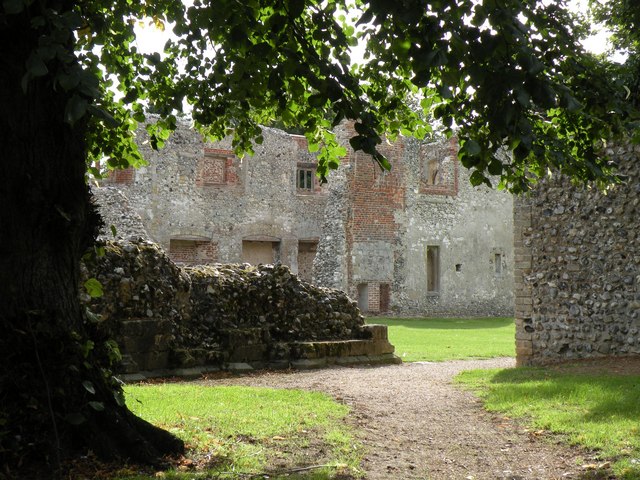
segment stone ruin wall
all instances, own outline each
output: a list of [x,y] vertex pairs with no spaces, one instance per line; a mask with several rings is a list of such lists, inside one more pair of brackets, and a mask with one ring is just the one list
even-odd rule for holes
[[[426,144],[408,138],[382,148],[394,168],[389,172],[382,172],[369,156],[350,149],[339,170],[330,177],[327,207],[324,217],[323,233],[314,265],[314,279],[320,284],[342,289],[358,300],[359,306],[370,313],[390,311],[397,314],[412,315],[497,315],[512,316],[514,307],[513,282],[512,195],[483,187],[473,188],[469,182],[469,173],[458,165],[456,140]],[[436,271],[430,270],[427,250],[436,246]],[[430,277],[436,277],[436,285],[430,284]],[[346,138],[350,133],[346,131],[341,134]]]
[[[347,147],[348,154],[338,171],[331,172],[328,186],[313,185],[312,190],[302,191],[297,187],[299,167],[315,168],[315,157],[308,153],[305,138],[265,127],[263,144],[255,146],[255,155],[240,160],[232,154],[229,140],[206,145],[195,131],[183,126],[170,138],[162,152],[151,151],[142,132],[140,142],[148,165],[134,172],[114,172],[109,181],[123,191],[150,234],[178,264],[237,263],[283,263],[306,280],[346,291],[366,313],[390,313],[402,315],[513,315],[512,197],[490,189],[470,187],[466,170],[458,167],[456,145],[447,141],[427,144],[404,138],[382,147],[394,166],[391,172],[381,172],[370,157]],[[428,248],[437,248],[436,271],[429,272]],[[352,132],[346,127],[338,135],[346,146]],[[437,287],[429,287],[430,277],[437,277]]]
[[95,203],[98,207],[104,226],[99,235],[97,240],[104,241],[108,241],[112,240],[121,241],[125,241],[133,239],[143,239],[147,240],[151,238],[147,232],[140,216],[131,206],[127,197],[117,188],[113,186],[103,186],[101,187],[93,187],[91,192]]
[[393,346],[388,342],[385,325],[367,325],[354,302],[341,291],[317,287],[300,280],[284,265],[215,265],[181,268],[175,265],[158,245],[144,240],[103,242],[104,255],[86,259],[82,266],[84,278],[96,278],[102,285],[104,294],[96,299],[81,291],[81,299],[92,313],[91,317],[109,337],[118,340],[123,356],[120,373],[130,374],[144,372],[148,375],[177,374],[193,374],[220,369],[285,368],[313,368],[331,364],[396,363],[400,360],[393,355]]
[[114,184],[122,191],[141,218],[151,238],[162,246],[176,262],[182,264],[233,263],[260,260],[264,263],[281,262],[310,281],[312,259],[320,234],[320,224],[326,201],[324,189],[315,180],[311,190],[300,191],[296,186],[297,165],[315,167],[315,158],[308,153],[305,137],[289,135],[276,129],[264,128],[263,135],[266,141],[261,145],[255,145],[255,155],[240,159],[233,154],[230,140],[205,145],[200,135],[186,126],[181,126],[168,140],[164,149],[155,152],[145,141],[146,133],[141,129],[139,143],[142,154],[149,164],[128,175],[116,171],[105,184]]
[[626,144],[608,150],[626,179],[605,194],[595,188],[575,187],[566,178],[558,176],[545,180],[528,196],[517,199],[514,210],[515,238],[517,361],[519,365],[537,365],[567,360],[608,356],[639,355],[640,350],[640,147]]

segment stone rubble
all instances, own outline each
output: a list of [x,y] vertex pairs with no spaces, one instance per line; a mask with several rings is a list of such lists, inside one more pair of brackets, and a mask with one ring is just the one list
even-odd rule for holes
[[130,205],[129,201],[125,195],[115,187],[111,186],[104,186],[97,188],[92,188],[92,194],[104,223],[104,228],[97,239],[104,241],[109,240],[124,240],[140,238],[146,239],[150,238],[143,224],[142,218],[135,211]]
[[[92,298],[85,292],[81,292],[81,299],[92,313],[100,318],[102,327],[119,342],[125,356],[122,368],[127,373],[208,366],[222,368],[233,363],[242,363],[257,367],[268,366],[287,367],[301,359],[314,359],[322,351],[332,355],[361,357],[360,361],[397,361],[383,327],[365,326],[363,317],[354,302],[342,291],[314,286],[301,280],[284,265],[221,264],[181,268],[175,265],[157,244],[139,238],[124,242],[107,241],[103,244],[104,254],[85,259],[83,265],[84,279],[95,277],[101,284],[104,292],[101,297]],[[332,341],[347,342],[348,348],[321,348],[316,345]],[[369,353],[377,358],[366,359]]]

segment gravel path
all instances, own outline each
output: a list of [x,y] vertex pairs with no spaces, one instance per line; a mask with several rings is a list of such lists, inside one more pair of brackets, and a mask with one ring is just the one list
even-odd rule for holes
[[210,384],[265,386],[275,388],[296,388],[322,391],[349,405],[352,410],[349,421],[354,426],[367,450],[363,464],[367,479],[491,480],[498,479],[573,479],[584,478],[576,460],[585,456],[583,452],[545,440],[508,419],[484,412],[477,397],[451,384],[453,376],[464,370],[483,368],[505,368],[515,366],[511,357],[488,360],[455,361],[438,363],[416,363],[379,367],[335,368],[315,371],[273,372],[256,375],[205,381]]

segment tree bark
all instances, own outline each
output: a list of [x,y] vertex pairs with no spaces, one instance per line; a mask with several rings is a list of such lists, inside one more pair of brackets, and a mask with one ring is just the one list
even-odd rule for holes
[[[0,179],[0,367],[0,465],[5,465],[6,474],[20,477],[23,469],[35,465],[46,466],[53,477],[65,458],[90,449],[104,459],[123,458],[157,464],[164,455],[184,451],[182,441],[134,416],[121,404],[118,385],[110,374],[104,339],[88,324],[78,296],[79,259],[93,243],[100,221],[93,207],[85,178],[86,165],[85,120],[71,126],[64,121],[65,108],[71,93],[55,87],[52,78],[58,65],[53,60],[47,64],[50,73],[30,81],[25,92],[21,83],[26,72],[25,65],[42,33],[31,28],[30,19],[38,12],[28,11],[18,15],[0,15]],[[47,2],[36,2],[31,10]]]

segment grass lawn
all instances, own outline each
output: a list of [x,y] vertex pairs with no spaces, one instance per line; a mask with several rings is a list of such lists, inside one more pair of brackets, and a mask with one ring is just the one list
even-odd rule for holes
[[433,319],[427,318],[385,318],[376,317],[367,319],[367,323],[384,324],[388,326],[388,334],[390,342],[396,347],[395,353],[404,361],[440,361],[469,358],[489,358],[505,356],[515,356],[515,326],[513,318],[475,318],[471,319],[455,318],[448,319],[444,318]]
[[[341,420],[348,414],[348,407],[338,403],[325,394],[305,391],[242,387],[208,387],[200,385],[168,383],[162,384],[129,386],[125,388],[127,404],[133,412],[152,423],[172,432],[184,440],[190,451],[189,458],[174,470],[162,474],[162,478],[173,479],[237,478],[243,474],[265,474],[272,479],[285,477],[277,472],[287,472],[312,465],[325,465],[325,467],[286,475],[287,479],[330,479],[340,473],[356,474],[363,451]],[[155,478],[153,472],[146,474],[123,471],[116,478],[120,480],[139,480]]]
[[[187,457],[178,467],[160,475],[167,480],[194,480],[210,478],[234,478],[250,475],[256,478],[322,480],[343,477],[358,478],[363,449],[342,421],[349,409],[323,393],[301,391],[243,387],[213,387],[184,383],[149,384],[125,387],[128,406],[133,412],[152,423],[172,432],[184,440],[189,450]],[[388,324],[390,341],[396,346],[396,353],[406,361],[438,361],[463,358],[483,358],[514,355],[514,321],[509,318],[459,319],[396,319],[374,318],[369,322]],[[123,469],[114,479],[121,480],[149,480],[158,476],[154,473]],[[319,465],[324,467],[294,472],[298,468]]]
[[639,375],[606,374],[554,369],[528,368],[501,370],[481,370],[464,372],[456,378],[459,382],[478,393],[484,399],[487,410],[501,412],[512,417],[523,417],[533,428],[543,429],[563,435],[569,443],[597,450],[603,460],[611,460],[613,470],[617,478],[629,480],[640,479],[640,381]]

